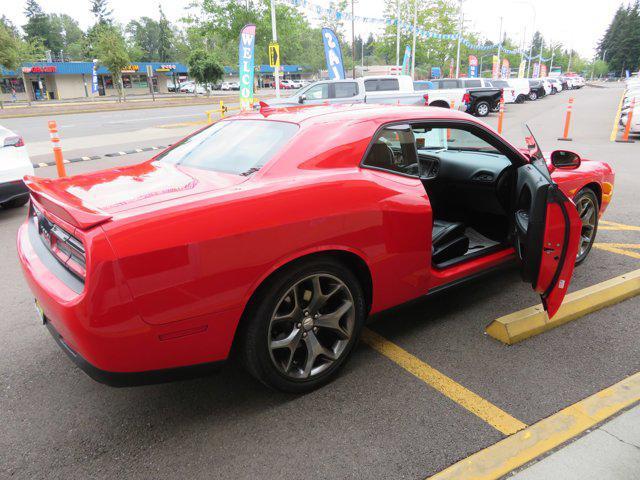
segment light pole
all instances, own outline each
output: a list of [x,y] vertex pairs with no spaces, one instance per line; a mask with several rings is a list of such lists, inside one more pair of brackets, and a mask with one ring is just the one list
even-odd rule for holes
[[551,59],[550,63],[549,72],[548,72],[550,75],[553,67],[554,53],[554,48],[552,45],[551,39],[549,42],[549,47],[551,50]]
[[351,0],[351,12],[352,34],[352,59],[353,63],[352,74],[353,79],[357,78],[356,77],[355,72],[355,37],[355,31],[354,8],[354,0]]
[[399,67],[400,63],[399,59],[400,51],[400,0],[396,0],[396,13],[397,21],[396,28],[397,26],[396,37],[396,67]]
[[456,64],[456,68],[455,77],[459,79],[460,57],[461,41],[462,35],[462,31],[464,19],[464,15],[462,9],[463,0],[459,0],[459,17],[458,34],[457,47]]
[[[273,42],[277,44],[277,30],[276,25],[275,4],[275,0],[271,0],[271,12],[272,34]],[[274,66],[274,80],[276,88],[276,97],[279,98],[280,96],[279,67]]]
[[500,61],[502,46],[502,34],[503,18],[501,15],[500,20],[499,36],[498,51],[497,57],[498,61],[498,75],[499,79],[502,75],[501,74],[501,66]]
[[411,76],[413,80],[415,77],[415,70],[416,40],[417,18],[417,0],[414,0],[414,6],[413,29],[412,53]]

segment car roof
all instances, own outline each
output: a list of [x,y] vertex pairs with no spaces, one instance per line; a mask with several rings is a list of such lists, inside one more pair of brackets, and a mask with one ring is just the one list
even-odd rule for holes
[[463,112],[436,107],[392,105],[360,104],[341,104],[337,105],[300,106],[284,107],[264,107],[257,111],[247,112],[225,119],[225,121],[236,119],[266,119],[294,123],[301,125],[319,123],[349,122],[372,121],[382,123],[423,119],[462,119],[474,122],[474,118]]

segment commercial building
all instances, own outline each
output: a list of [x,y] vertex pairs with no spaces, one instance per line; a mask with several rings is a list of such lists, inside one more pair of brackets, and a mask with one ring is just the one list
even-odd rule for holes
[[[92,62],[36,62],[38,63],[24,63],[18,71],[0,70],[0,90],[5,101],[11,101],[15,95],[16,100],[30,100],[35,101],[53,99],[71,99],[95,96],[116,95],[113,77],[106,67],[98,65],[96,70],[97,78],[97,92],[92,95],[92,80],[94,66]],[[187,79],[187,67],[183,64],[171,62],[140,62],[131,64],[121,72],[125,95],[149,94],[151,92],[148,71],[152,74],[152,84],[155,92],[166,93],[170,85]]]

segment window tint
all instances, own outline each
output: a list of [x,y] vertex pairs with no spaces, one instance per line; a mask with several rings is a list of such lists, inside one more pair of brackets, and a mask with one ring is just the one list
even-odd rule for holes
[[445,89],[453,89],[458,88],[458,84],[457,80],[441,80],[440,83],[440,88]]
[[326,83],[322,83],[313,86],[308,89],[304,94],[308,100],[329,99],[329,85]]
[[399,84],[398,79],[380,79],[378,85],[378,91],[395,91],[399,90]]
[[500,88],[508,88],[509,86],[508,82],[507,82],[503,80],[492,80],[491,83],[493,87]]
[[482,85],[482,84],[481,80],[477,79],[478,80],[465,80],[465,86],[468,87],[481,87]]
[[365,91],[369,92],[371,91],[375,91],[377,90],[378,80],[372,79],[370,80],[365,80],[364,84],[365,86]]
[[413,133],[410,128],[402,129],[396,129],[392,127],[382,130],[371,147],[364,162],[365,165],[404,174],[417,175],[417,158],[415,148],[415,141]]
[[188,138],[157,158],[160,161],[213,171],[236,174],[246,173],[255,168],[260,168],[268,161],[294,136],[298,129],[297,125],[289,123],[263,120],[232,120],[218,122],[206,129]]
[[358,92],[357,83],[353,82],[339,82],[334,84],[335,92],[335,98],[346,98],[355,96]]

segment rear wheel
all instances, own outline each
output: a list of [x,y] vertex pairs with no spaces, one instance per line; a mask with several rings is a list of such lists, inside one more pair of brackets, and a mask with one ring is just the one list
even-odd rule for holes
[[526,96],[522,94],[519,94],[516,99],[516,103],[519,104],[521,104],[525,102],[526,98]]
[[24,197],[20,197],[4,202],[0,204],[3,208],[16,208],[20,207],[24,205],[28,202],[29,198],[30,197],[26,196]]
[[584,188],[578,192],[574,200],[582,224],[581,229],[580,241],[576,261],[576,265],[582,263],[587,257],[592,247],[596,237],[598,222],[599,203],[595,192],[589,188]]
[[361,286],[355,276],[341,264],[331,259],[316,259],[300,263],[279,273],[258,293],[259,297],[246,316],[247,325],[243,334],[241,350],[242,359],[249,372],[266,385],[279,390],[296,393],[303,393],[314,389],[330,381],[348,358],[358,338],[366,316],[365,302]]
[[490,111],[490,106],[488,102],[483,100],[477,103],[475,108],[475,112],[478,117],[483,117],[487,116]]
[[536,91],[531,90],[528,96],[529,100],[533,101],[537,100],[538,96]]

